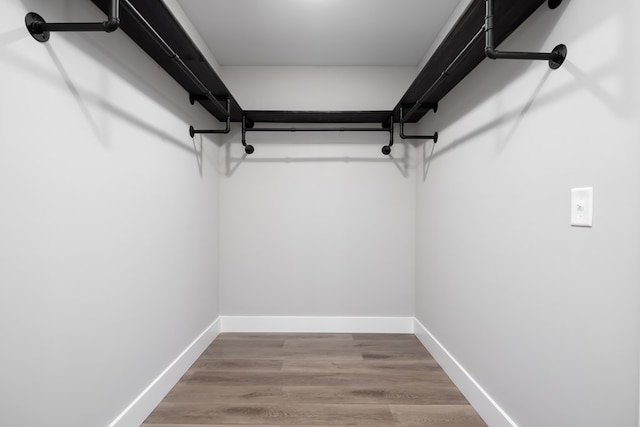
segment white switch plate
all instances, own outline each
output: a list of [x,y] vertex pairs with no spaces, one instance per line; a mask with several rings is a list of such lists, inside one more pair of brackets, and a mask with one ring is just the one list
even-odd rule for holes
[[593,187],[586,187],[584,188],[575,188],[571,190],[571,225],[581,227],[592,227],[593,213]]

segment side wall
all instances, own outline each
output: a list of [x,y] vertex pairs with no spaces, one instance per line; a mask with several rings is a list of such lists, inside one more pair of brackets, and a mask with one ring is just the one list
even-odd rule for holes
[[[424,132],[440,131],[440,141],[418,149],[417,256],[416,317],[430,335],[433,349],[471,397],[482,388],[508,416],[501,415],[485,397],[471,399],[491,425],[548,426],[605,426],[634,427],[638,425],[638,400],[640,245],[640,92],[640,35],[637,24],[640,6],[636,0],[613,0],[604,7],[594,2],[566,1],[555,11],[543,6],[499,48],[503,50],[549,51],[558,43],[566,43],[570,53],[561,69],[552,72],[543,62],[486,60],[441,102],[439,112],[425,117],[418,127]],[[570,227],[570,188],[594,187],[594,228]]]
[[[187,126],[211,124],[211,115],[189,104],[187,94],[121,31],[111,34],[54,33],[46,45],[33,40],[24,26],[25,13],[35,10],[50,22],[104,21],[104,16],[92,3],[83,0],[3,0],[0,22],[0,113],[3,121],[0,130],[0,334],[3,349],[0,358],[2,368],[0,426],[137,426],[163,390],[215,334],[218,311],[218,147],[210,140],[190,139]],[[137,404],[125,411],[134,400]]]

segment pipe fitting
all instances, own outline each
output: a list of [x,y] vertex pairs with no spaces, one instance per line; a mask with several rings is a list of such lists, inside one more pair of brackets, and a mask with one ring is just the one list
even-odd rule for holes
[[107,21],[103,22],[105,32],[110,33],[116,31],[120,26],[120,19],[116,17],[110,17]]

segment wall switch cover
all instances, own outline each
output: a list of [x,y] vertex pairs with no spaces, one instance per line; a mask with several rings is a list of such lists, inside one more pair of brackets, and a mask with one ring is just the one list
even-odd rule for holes
[[587,187],[585,188],[575,188],[571,190],[571,225],[579,227],[592,227],[593,211],[593,187]]

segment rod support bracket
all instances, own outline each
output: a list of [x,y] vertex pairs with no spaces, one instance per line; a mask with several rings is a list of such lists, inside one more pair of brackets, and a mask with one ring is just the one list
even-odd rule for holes
[[[230,98],[227,98],[226,103],[226,127],[223,129],[214,129],[204,130],[200,129],[198,130],[191,126],[189,128],[189,133],[192,139],[197,134],[229,134],[231,127],[231,102]],[[189,99],[191,104],[194,106],[195,100],[200,100],[207,98],[201,95],[196,95],[190,94]]]
[[[490,59],[505,59],[528,60],[547,60],[550,68],[554,70],[559,68],[565,60],[567,56],[567,48],[564,44],[560,44],[555,47],[552,52],[545,53],[533,52],[500,51],[496,49],[494,41],[494,0],[485,0],[486,7],[484,31],[485,31],[485,56]],[[552,10],[559,6],[562,0],[549,0],[549,6]]]
[[47,22],[38,14],[34,12],[26,13],[25,20],[25,24],[29,32],[33,38],[39,42],[43,43],[48,41],[50,37],[50,31],[41,31],[40,25]]
[[427,108],[427,113],[430,109],[431,110],[435,113],[437,113],[438,109],[438,103],[420,103],[421,106]]
[[[196,101],[202,102],[205,101],[209,100],[207,94],[191,94],[190,92],[189,97],[189,101],[191,105],[195,105]],[[214,97],[217,99],[218,101],[218,97]]]
[[550,9],[554,9],[558,7],[562,2],[562,0],[548,0],[548,6]]
[[245,114],[242,114],[242,137],[241,141],[244,148],[245,153],[248,155],[252,154],[255,150],[253,146],[246,143],[246,132],[248,125],[248,123],[251,123],[251,129],[253,126],[253,122],[248,119]]

